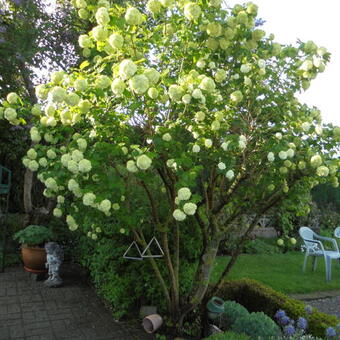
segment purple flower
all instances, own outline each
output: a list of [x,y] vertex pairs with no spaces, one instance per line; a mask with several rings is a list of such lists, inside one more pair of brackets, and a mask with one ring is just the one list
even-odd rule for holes
[[291,319],[287,316],[286,315],[282,317],[278,320],[279,324],[282,324],[280,325],[285,326],[291,323]]
[[284,327],[284,334],[288,336],[294,335],[295,333],[295,327],[292,325],[288,325]]
[[302,317],[299,317],[296,324],[297,328],[298,328],[302,330],[306,330],[308,326],[308,323],[306,319]]
[[313,306],[308,305],[305,307],[305,312],[306,310],[307,314],[311,314],[313,310],[312,307]]
[[332,327],[328,327],[326,330],[326,336],[329,337],[334,337],[336,336],[336,332],[334,328]]
[[286,314],[284,310],[278,310],[275,314],[275,315],[274,317],[279,320],[280,319],[285,316],[286,316]]

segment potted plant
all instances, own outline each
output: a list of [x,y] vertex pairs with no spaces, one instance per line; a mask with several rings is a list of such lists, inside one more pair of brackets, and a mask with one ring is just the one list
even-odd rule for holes
[[24,265],[24,269],[29,272],[39,274],[47,271],[45,266],[46,260],[46,252],[44,246],[45,242],[52,240],[54,237],[53,232],[49,229],[43,226],[35,225],[28,225],[25,229],[21,230],[14,234],[13,238],[18,241],[21,245],[21,249]]

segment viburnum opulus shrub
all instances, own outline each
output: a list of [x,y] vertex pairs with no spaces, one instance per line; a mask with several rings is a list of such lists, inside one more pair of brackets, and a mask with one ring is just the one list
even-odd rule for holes
[[[251,3],[230,8],[222,7],[219,0],[178,1],[170,0],[151,0],[137,8],[101,1],[95,4],[76,0],[75,4],[81,16],[86,16],[95,24],[91,31],[79,37],[79,43],[87,60],[71,73],[53,72],[49,83],[38,85],[35,91],[40,103],[30,108],[35,121],[30,137],[35,144],[22,161],[46,185],[45,196],[56,198],[57,204],[54,215],[65,219],[70,229],[84,233],[95,242],[124,233],[127,247],[133,239],[143,248],[148,244],[145,233],[157,236],[164,251],[163,259],[149,258],[153,273],[161,288],[170,317],[179,326],[187,314],[198,306],[204,298],[220,241],[238,230],[236,221],[246,214],[252,217],[242,232],[246,237],[262,215],[285,200],[298,195],[301,189],[328,181],[338,186],[339,160],[335,156],[339,146],[340,128],[322,124],[319,109],[299,103],[295,94],[307,89],[312,79],[325,68],[330,56],[325,48],[316,46],[312,41],[291,46],[282,45],[256,25],[257,6]],[[198,263],[191,290],[185,294],[180,294],[181,281],[180,268],[183,255],[181,244],[183,229],[200,233],[201,249],[196,258]],[[1,116],[14,124],[23,123],[30,109],[20,105],[16,94],[11,93],[2,104]],[[237,257],[238,251],[218,282],[218,287]],[[105,228],[99,221],[106,219]]]

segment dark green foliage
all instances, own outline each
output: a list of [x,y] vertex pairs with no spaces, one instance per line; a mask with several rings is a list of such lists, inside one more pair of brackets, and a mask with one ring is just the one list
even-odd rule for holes
[[232,332],[233,331],[230,331],[222,333],[217,333],[210,336],[204,339],[205,340],[246,340],[250,339],[250,337],[244,334]]
[[[155,280],[152,268],[148,260],[146,259],[142,261],[124,259],[122,256],[131,242],[130,238],[123,235],[110,239],[103,238],[95,242],[86,236],[80,236],[75,245],[73,254],[73,258],[78,261],[89,270],[91,278],[98,292],[112,307],[115,318],[120,318],[125,315],[131,313],[138,315],[140,305],[156,305],[160,313],[165,310],[166,306],[158,280]],[[195,271],[196,266],[186,261],[181,261],[180,274],[182,282],[181,289],[181,294],[185,294],[190,289]],[[156,260],[163,274],[166,278],[166,270],[163,257]]]
[[234,324],[232,326],[232,330],[238,333],[244,332],[246,334],[253,340],[264,339],[269,339],[271,338],[276,339],[280,334],[280,330],[278,326],[272,319],[262,312],[256,312],[236,319]]
[[13,238],[19,242],[19,243],[24,244],[30,246],[36,246],[41,245],[48,241],[53,240],[54,236],[53,232],[49,229],[43,226],[33,225],[31,225],[25,228],[26,229],[21,230],[14,234]]
[[332,205],[334,211],[340,211],[340,187],[335,188],[329,184],[321,184],[313,188],[313,189],[311,193],[314,201],[317,203],[318,207],[322,209],[328,207],[326,206]]
[[273,254],[280,253],[280,249],[276,246],[271,245],[265,242],[260,239],[256,239],[254,240],[249,241],[244,245],[244,249],[243,252],[247,254]]
[[234,324],[237,319],[244,317],[246,317],[249,313],[245,307],[244,307],[240,304],[234,301],[226,301],[224,305],[224,311],[222,317],[223,323],[225,323],[224,326],[225,327],[229,328]]
[[[234,300],[246,307],[250,312],[259,312],[261,311],[273,318],[277,310],[282,309],[292,318],[296,319],[301,316],[307,317],[304,303],[290,298],[285,295],[274,290],[254,280],[248,279],[243,279],[235,281],[226,281],[221,290],[216,294],[224,300]],[[327,328],[331,326],[334,327],[340,322],[336,317],[332,316],[313,310],[312,314],[308,316],[309,324],[309,332],[315,336],[323,337]]]

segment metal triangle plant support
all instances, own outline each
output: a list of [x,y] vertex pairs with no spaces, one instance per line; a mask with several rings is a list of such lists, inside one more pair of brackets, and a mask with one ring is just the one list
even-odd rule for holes
[[[141,255],[144,258],[159,258],[164,256],[164,252],[155,236],[154,236],[150,241],[147,246],[144,250]],[[160,251],[160,254],[152,255],[154,254],[149,255],[145,255],[148,250],[149,250],[151,245],[154,241],[155,242],[157,246]]]
[[[123,258],[127,259],[136,260],[143,260],[143,257],[139,247],[138,248],[138,243],[137,245],[136,241],[133,241],[125,252],[123,256]],[[137,248],[138,253],[140,256],[141,257],[129,256],[128,257],[128,253],[133,246],[136,248]]]

